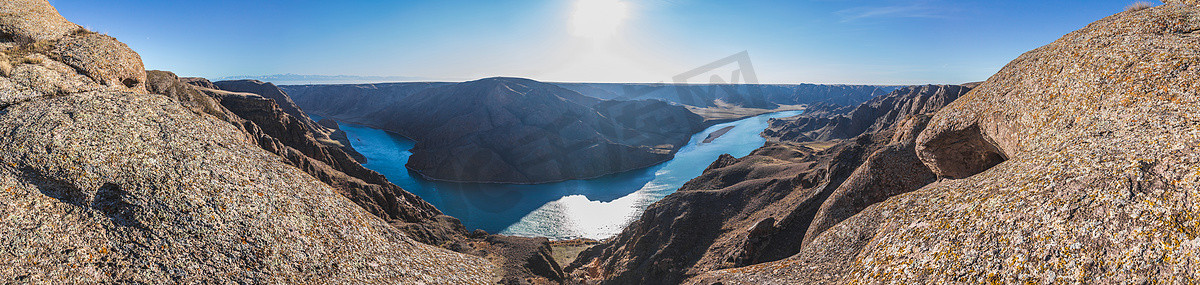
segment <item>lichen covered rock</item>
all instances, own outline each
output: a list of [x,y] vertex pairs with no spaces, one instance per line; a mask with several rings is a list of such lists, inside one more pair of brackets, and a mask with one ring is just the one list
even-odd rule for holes
[[126,45],[109,36],[88,32],[78,32],[58,40],[52,53],[61,61],[75,68],[105,86],[124,87],[129,91],[140,92],[145,92],[146,73],[140,56]]
[[[959,179],[942,181],[874,205],[824,232],[796,255],[782,261],[714,272],[692,279],[694,283],[752,284],[920,282],[925,283],[1186,283],[1196,279],[1200,257],[1200,209],[1195,200],[1200,192],[1200,73],[1196,69],[1200,62],[1200,7],[1192,5],[1165,5],[1113,15],[1019,57],[982,85],[937,114],[917,140],[920,158],[940,176]],[[986,153],[1001,154],[1007,159],[990,168],[971,161]],[[972,166],[963,173],[952,165]],[[958,149],[966,155],[957,155],[945,149]]]
[[21,41],[28,42],[54,40],[82,28],[70,22],[60,15],[55,8],[45,0],[6,0],[0,3],[0,38],[10,41]]

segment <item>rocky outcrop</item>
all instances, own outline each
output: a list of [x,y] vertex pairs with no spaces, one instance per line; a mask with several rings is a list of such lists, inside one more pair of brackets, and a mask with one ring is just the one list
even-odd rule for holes
[[206,78],[196,77],[179,77],[179,80],[184,83],[195,86],[203,88],[214,89],[220,89],[218,87]]
[[167,71],[150,70],[146,71],[147,83],[147,91],[154,94],[164,95],[172,98],[180,102],[187,108],[198,114],[208,114],[224,121],[232,121],[235,115],[224,109],[216,99],[208,96],[185,82],[175,74]]
[[824,105],[814,106],[813,111],[790,118],[772,119],[767,130],[763,131],[763,136],[771,140],[779,140],[799,142],[823,141],[852,138],[862,133],[875,132],[885,129],[908,115],[921,114],[929,114],[943,107],[968,92],[971,88],[955,85],[927,85],[900,88],[884,96],[876,97],[842,115],[844,109],[834,105]]
[[[446,216],[425,201],[389,182],[380,174],[364,167],[352,155],[353,151],[348,142],[342,143],[331,137],[336,131],[321,127],[316,123],[304,124],[304,118],[293,117],[281,109],[276,101],[256,94],[231,92],[205,88],[207,80],[185,80],[198,85],[190,85],[169,72],[154,72],[150,73],[151,82],[176,82],[172,84],[152,84],[152,90],[172,97],[189,99],[180,101],[187,105],[198,105],[190,102],[216,102],[222,113],[227,114],[225,120],[241,130],[254,142],[263,149],[281,156],[294,166],[308,173],[336,189],[344,196],[368,211],[402,229],[411,237],[421,242],[434,245],[441,245],[463,239],[467,232],[456,219]],[[254,84],[269,89],[266,84]]]
[[709,273],[692,281],[707,284],[928,282],[932,283],[1184,283],[1194,279],[1199,251],[1196,197],[1200,180],[1199,98],[1195,87],[1200,77],[1196,71],[1200,7],[1180,1],[1166,1],[1172,4],[1121,13],[1101,20],[1049,44],[1022,55],[970,93],[936,114],[916,140],[919,157],[937,175],[949,178],[871,206],[823,232],[796,255],[781,261]]
[[670,159],[677,150],[687,143],[693,133],[703,127],[703,119],[684,108],[659,101],[601,101],[552,85],[525,79],[507,78],[492,78],[432,88],[404,97],[370,115],[332,116],[337,119],[376,127],[395,132],[418,141],[406,167],[432,179],[475,182],[516,183],[538,183],[587,178],[647,167]]
[[[823,150],[816,150],[791,141],[775,140],[742,159],[723,154],[700,176],[687,183],[677,192],[650,206],[641,217],[616,237],[584,252],[567,270],[576,278],[609,284],[677,284],[693,276],[716,270],[745,266],[784,259],[799,252],[813,239],[828,229],[871,205],[929,184],[937,178],[919,159],[915,150],[917,137],[930,119],[929,115],[957,98],[965,88],[957,86],[928,86],[904,87],[891,94],[873,99],[856,107],[847,115],[843,115],[848,108],[830,104],[812,105],[815,114],[806,118],[856,118],[861,122],[851,127],[829,127],[842,135],[851,137]],[[799,133],[804,124],[775,124],[773,131],[779,133]]]
[[252,142],[246,132],[218,116],[228,114],[169,81],[163,72],[151,87],[171,96],[146,94],[147,73],[132,74],[129,69],[141,67],[140,58],[114,39],[84,31],[56,31],[70,22],[37,22],[62,18],[44,1],[15,1],[0,2],[0,29],[11,39],[36,39],[1,47],[13,70],[0,77],[0,189],[0,269],[0,280],[13,283],[494,283],[494,268],[483,259],[421,244],[338,193],[336,189]]
[[0,29],[4,39],[22,43],[31,43],[41,41],[49,41],[56,40],[81,29],[81,27],[67,20],[58,13],[56,9],[45,0],[10,0],[5,4],[0,6]]
[[230,81],[225,81],[211,82],[211,84],[217,87],[216,89],[234,92],[255,94],[267,99],[273,100],[278,107],[285,113],[299,121],[304,127],[309,129],[314,132],[321,132],[325,129],[320,127],[303,111],[295,103],[288,94],[273,84],[255,80],[234,80]]

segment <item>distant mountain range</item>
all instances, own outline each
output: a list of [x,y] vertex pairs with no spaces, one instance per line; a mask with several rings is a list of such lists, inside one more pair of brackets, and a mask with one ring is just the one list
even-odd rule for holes
[[[853,106],[897,89],[902,86],[866,85],[784,84],[656,84],[630,83],[573,83],[545,82],[586,96],[604,100],[626,101],[651,99],[701,108],[716,107],[722,104],[749,108],[774,109],[784,105],[797,105],[823,103],[844,106]],[[375,100],[391,101],[411,95],[429,88],[455,84],[451,82],[411,82],[360,84],[319,84],[289,84],[271,80],[290,94],[301,92],[305,94],[318,93],[316,97],[308,96],[313,100],[328,101],[305,108],[317,109],[332,109],[343,110],[357,108],[376,108],[383,104],[378,101],[344,100],[334,98],[350,95],[355,96],[368,96]],[[364,106],[343,106],[360,104]]]
[[366,76],[344,75],[312,75],[290,74],[278,74],[274,75],[242,75],[212,78],[208,78],[213,81],[242,80],[256,80],[273,83],[277,85],[293,85],[316,84],[361,84],[370,83],[395,82],[434,81],[430,78],[418,77],[394,76]]

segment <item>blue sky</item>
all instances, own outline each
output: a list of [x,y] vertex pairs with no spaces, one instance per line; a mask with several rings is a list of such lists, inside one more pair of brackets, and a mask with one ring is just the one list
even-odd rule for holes
[[183,76],[221,77],[235,75],[298,74],[405,76],[442,80],[466,80],[495,76],[515,76],[547,81],[599,82],[669,82],[672,76],[742,51],[748,51],[760,83],[926,84],[983,81],[1021,53],[1048,43],[1091,22],[1123,10],[1134,0],[908,0],[803,0],[781,1],[649,0],[414,1],[277,1],[49,0],[67,18],[90,29],[117,37],[140,53],[148,68],[174,71]]

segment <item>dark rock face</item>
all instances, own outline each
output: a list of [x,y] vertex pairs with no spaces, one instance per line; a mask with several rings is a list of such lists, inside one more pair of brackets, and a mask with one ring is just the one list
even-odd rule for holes
[[[594,177],[651,166],[671,158],[703,124],[703,119],[684,108],[658,101],[601,101],[552,85],[524,79],[506,78],[487,79],[432,88],[404,97],[370,115],[358,117],[369,121],[349,121],[373,126],[398,133],[418,141],[407,166],[429,178],[454,181],[511,183],[538,183]],[[349,117],[333,116],[343,121]]]
[[[708,273],[693,280],[697,284],[903,283],[1029,283],[1140,284],[1185,283],[1196,278],[1200,244],[1195,198],[1200,184],[1200,140],[1197,136],[1200,108],[1195,86],[1200,78],[1193,68],[1200,60],[1195,51],[1200,45],[1193,32],[1200,30],[1200,8],[1192,1],[1167,1],[1167,5],[1115,14],[1021,56],[976,89],[936,114],[916,140],[917,155],[934,174],[950,178],[870,206],[821,233],[798,254],[782,261]],[[999,154],[1008,159],[984,170],[993,160],[977,154]],[[947,155],[947,149],[964,151],[968,155]]]
[[[426,283],[495,283],[495,268],[483,259],[421,244],[347,199],[314,172],[301,171],[283,154],[264,151],[265,131],[182,83],[170,73],[141,71],[141,58],[114,39],[85,31],[61,32],[60,27],[79,27],[64,21],[45,0],[0,1],[0,29],[8,39],[29,39],[0,45],[0,58],[13,69],[0,75],[0,199],[0,282],[8,283]],[[12,66],[8,56],[27,58]],[[146,94],[146,87],[167,95]],[[280,139],[269,144],[284,146]]]
[[[830,104],[816,106],[816,118],[820,115],[848,120],[856,116],[860,122],[851,127],[829,127],[850,138],[820,151],[787,141],[775,141],[741,159],[726,155],[719,157],[701,176],[690,181],[677,192],[649,207],[643,215],[618,236],[582,254],[567,270],[580,279],[616,284],[677,284],[693,276],[716,270],[738,267],[784,259],[801,251],[806,243],[832,226],[872,205],[893,196],[913,191],[934,181],[937,177],[919,159],[915,150],[917,136],[926,126],[932,112],[956,99],[966,89],[959,86],[918,86],[906,87],[858,106],[848,115],[841,115],[846,108]],[[776,133],[798,133],[803,124],[775,124]]]
[[[273,84],[254,80],[245,80],[223,81],[214,83],[203,79],[192,79],[187,81],[198,87],[212,86],[217,87],[212,89],[254,94],[274,101],[278,108],[302,125],[322,144],[336,146],[360,163],[365,162],[365,157],[352,148],[344,133],[339,130],[336,123],[323,126],[314,121],[296,105],[288,94]],[[342,163],[329,163],[339,165]],[[349,168],[361,168],[352,166]]]
[[234,80],[232,81],[225,81],[211,82],[217,87],[216,89],[234,92],[247,93],[255,94],[268,99],[274,100],[279,109],[297,120],[311,131],[317,132],[320,128],[300,109],[285,92],[273,84],[254,80]]
[[835,105],[824,105],[814,106],[813,111],[791,118],[773,119],[768,129],[762,134],[769,139],[800,142],[815,141],[822,141],[852,138],[865,132],[877,132],[890,126],[907,115],[918,114],[928,114],[940,109],[969,91],[971,88],[955,85],[927,85],[901,88],[887,95],[874,98],[844,114],[842,109]]

